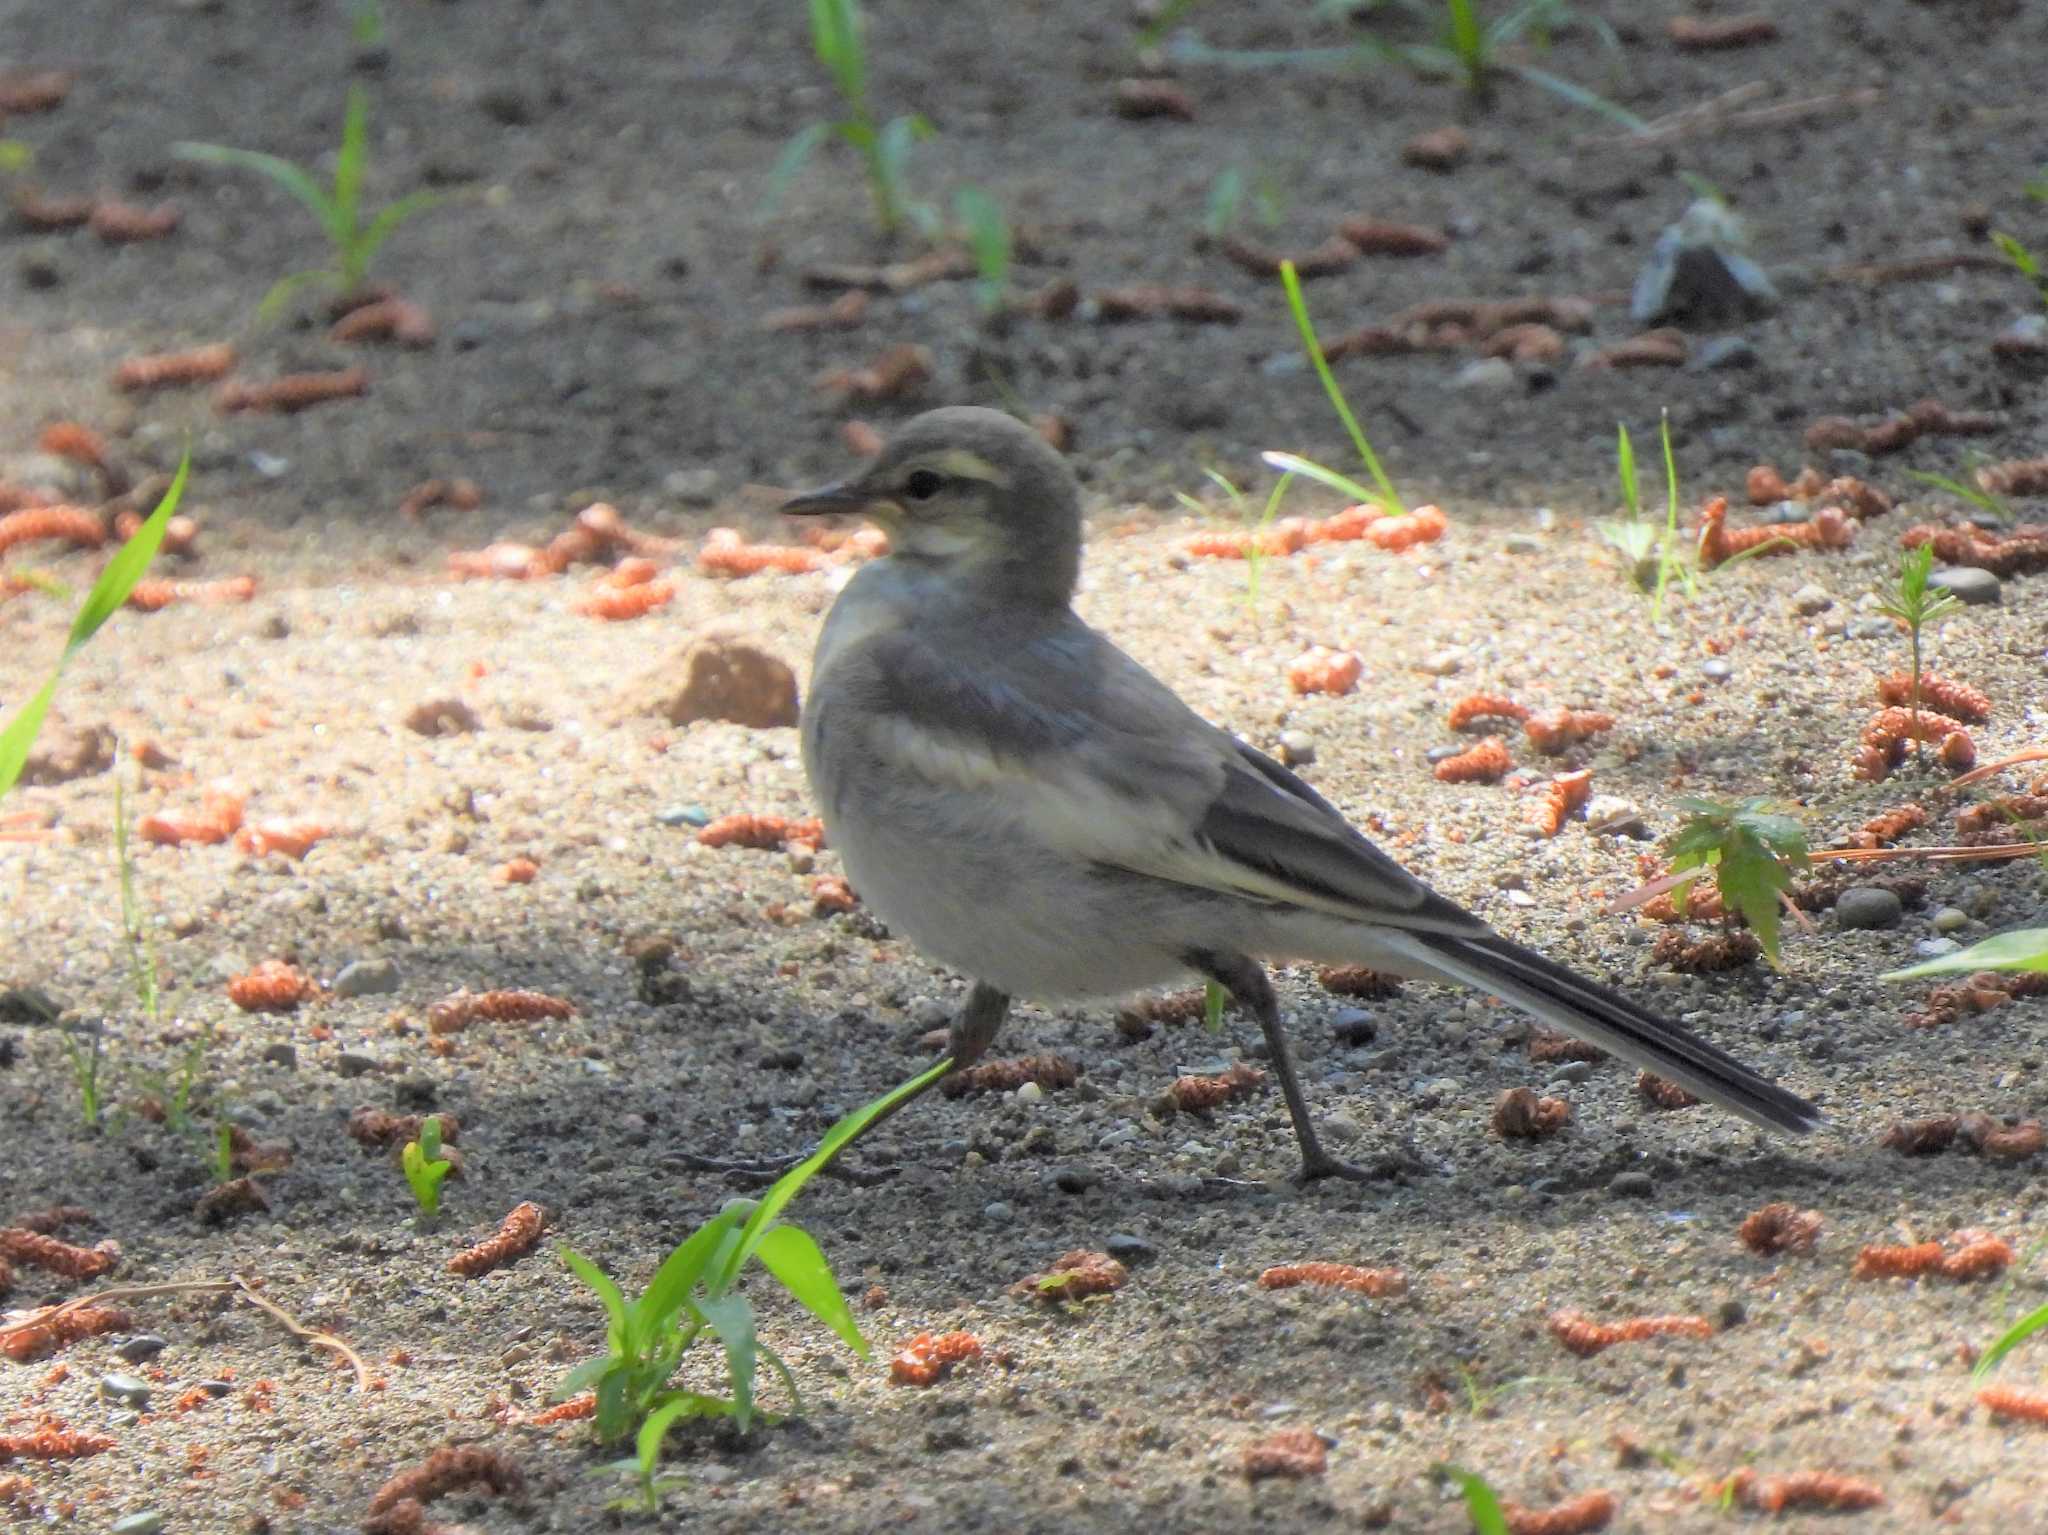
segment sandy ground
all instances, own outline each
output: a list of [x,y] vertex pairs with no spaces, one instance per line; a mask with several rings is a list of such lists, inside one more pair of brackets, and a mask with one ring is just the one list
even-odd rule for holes
[[[1437,262],[1371,262],[1310,289],[1333,332],[1431,296],[1622,292],[1693,169],[1738,195],[1776,266],[1968,249],[1967,204],[2039,236],[2017,187],[2043,147],[2021,103],[2044,23],[2024,8],[1895,4],[1788,20],[1783,41],[1733,56],[1673,53],[1659,6],[1625,28],[1632,109],[1656,117],[1762,76],[1776,99],[1879,83],[1884,103],[1651,152],[1583,147],[1604,128],[1518,86],[1470,122],[1476,157],[1450,178],[1396,168],[1399,144],[1452,115],[1450,93],[1411,81],[1187,72],[1196,122],[1118,123],[1106,101],[1129,56],[1124,19],[1081,6],[1027,6],[999,71],[967,11],[876,8],[878,92],[935,113],[932,187],[986,181],[1047,251],[1023,283],[1209,282],[1248,306],[1239,327],[1033,322],[988,339],[960,282],[883,300],[862,332],[764,338],[759,314],[804,299],[803,266],[877,255],[843,163],[820,164],[765,227],[752,194],[786,134],[823,107],[801,38],[712,7],[673,53],[638,46],[652,9],[573,17],[536,58],[524,6],[390,6],[388,61],[376,72],[378,197],[433,179],[458,195],[391,243],[387,275],[441,322],[431,350],[365,352],[249,320],[264,284],[308,258],[308,228],[280,197],[163,159],[168,139],[224,139],[314,158],[334,137],[346,43],[321,56],[231,8],[0,7],[32,64],[82,70],[64,108],[10,121],[49,189],[177,199],[187,223],[156,245],[10,230],[3,478],[95,492],[93,478],[29,452],[47,421],[84,420],[139,477],[195,435],[196,577],[256,576],[248,604],[121,614],[65,678],[59,726],[117,732],[122,765],[19,794],[42,837],[0,849],[9,918],[2,983],[48,995],[55,1023],[12,994],[0,1035],[0,1218],[63,1201],[92,1211],[68,1238],[121,1244],[113,1285],[255,1277],[294,1316],[347,1338],[381,1382],[368,1394],[257,1311],[211,1294],[136,1301],[134,1327],[0,1372],[0,1434],[52,1417],[116,1444],[72,1463],[22,1463],[28,1503],[92,1530],[153,1509],[169,1531],[353,1529],[384,1478],[450,1441],[513,1456],[525,1493],[434,1505],[475,1530],[602,1528],[614,1483],[586,1426],[521,1422],[601,1339],[601,1313],[548,1250],[565,1240],[633,1283],[734,1190],[688,1154],[780,1155],[917,1069],[963,989],[862,913],[815,915],[811,883],[835,858],[697,845],[702,815],[809,812],[793,731],[651,716],[693,635],[740,630],[801,672],[837,573],[713,580],[688,562],[708,526],[774,527],[758,491],[845,468],[837,423],[966,398],[1064,414],[1092,492],[1084,614],[1254,745],[1314,747],[1305,776],[1419,872],[1514,935],[1637,991],[1824,1105],[1831,1127],[1794,1146],[1705,1110],[1653,1111],[1617,1064],[1533,1064],[1523,1021],[1484,1000],[1426,985],[1362,1003],[1280,975],[1311,1098],[1343,1154],[1390,1171],[1371,1186],[1291,1186],[1292,1138],[1270,1090],[1206,1116],[1160,1113],[1170,1080],[1256,1054],[1246,1020],[1119,1033],[1110,1007],[1013,1015],[1002,1053],[1057,1052],[1083,1069],[1068,1091],[919,1104],[853,1155],[877,1180],[814,1183],[793,1211],[829,1254],[881,1358],[915,1331],[971,1328],[995,1357],[928,1391],[894,1387],[759,1281],[749,1291],[808,1398],[803,1419],[752,1432],[678,1431],[664,1523],[720,1530],[1239,1528],[1467,1528],[1430,1466],[1455,1460],[1527,1506],[1606,1487],[1627,1530],[1705,1525],[1704,1488],[1732,1471],[1826,1470],[1880,1485],[1884,1506],[1827,1521],[1865,1530],[2028,1528],[2048,1486],[2040,1430],[1978,1409],[1964,1356],[2044,1298],[2038,1162],[1900,1155],[1876,1143],[1897,1119],[1964,1111],[2041,1118],[2048,1014],[2038,999],[1915,1030],[1927,988],[1879,983],[1957,909],[1956,941],[2041,921],[2041,864],[1925,868],[1925,898],[1890,929],[1789,931],[1783,970],[1681,978],[1650,959],[1654,925],[1603,913],[1656,844],[1571,823],[1554,841],[1521,834],[1531,789],[1435,782],[1449,704],[1475,689],[1613,712],[1617,729],[1566,759],[1663,837],[1684,793],[1769,795],[1799,813],[1816,846],[1913,797],[1947,841],[1955,805],[1933,772],[1859,785],[1846,761],[1904,644],[1869,613],[1906,525],[1954,509],[1936,496],[1868,523],[1851,549],[1740,563],[1654,622],[1599,540],[1617,416],[1645,441],[1670,406],[1688,510],[1762,460],[1795,470],[1806,423],[1939,397],[2001,416],[1992,435],[1815,462],[1917,501],[1902,465],[1951,473],[2040,450],[2042,392],[1987,350],[2028,301],[2014,278],[1968,267],[1922,283],[1796,283],[1742,372],[1518,370],[1509,390],[1453,389],[1471,351],[1347,362],[1344,375],[1404,487],[1444,498],[1447,538],[1398,556],[1354,542],[1265,563],[1255,605],[1240,561],[1192,560],[1168,487],[1198,491],[1205,460],[1255,482],[1258,447],[1338,448],[1269,286],[1189,244],[1208,183],[1233,158],[1280,167],[1298,189],[1275,243],[1310,244],[1363,210],[1468,229]],[[670,606],[620,625],[572,611],[596,575],[451,584],[444,555],[503,536],[542,541],[601,493],[637,526],[684,540]],[[135,877],[166,992],[160,1025],[136,1005],[111,838],[117,775],[134,816],[187,807],[223,777],[248,792],[248,817],[309,816],[335,831],[300,861],[209,847],[140,849]],[[116,397],[105,371],[128,354],[228,336],[252,375],[368,359],[371,396],[292,418],[216,417],[204,392]],[[1944,625],[1931,664],[1991,694],[1986,759],[2044,740],[2039,577]],[[466,1166],[439,1227],[419,1229],[397,1169],[343,1133],[356,1106],[459,1115]],[[1974,1227],[2009,1238],[2021,1259],[1991,1281],[1852,1281],[1858,1247]],[[260,1214],[205,1226],[206,1133],[223,1118],[294,1150]],[[397,989],[261,1016],[232,1006],[225,981],[264,959],[331,981],[352,960],[392,960]],[[808,379],[902,338],[932,347],[939,376],[913,399],[836,407]],[[0,698],[20,699],[59,651],[69,607],[32,593],[0,605]],[[1571,1357],[1545,1329],[1555,1310],[1705,1316],[1714,1332]],[[1069,1248],[1114,1245],[1132,1264],[1116,1298],[1064,1311],[1008,1293]],[[533,987],[574,1001],[574,1018],[429,1034],[427,1009],[462,987]],[[443,1266],[524,1199],[550,1211],[550,1247],[478,1281]],[[1401,1269],[1399,1298],[1258,1288],[1264,1267],[1309,1258]],[[1825,1215],[1818,1249],[1763,1260],[1734,1241],[1743,1215],[1782,1198]],[[1525,1085],[1569,1098],[1573,1123],[1551,1140],[1503,1143],[1489,1127],[1496,1096]],[[1247,1484],[1244,1447],[1289,1426],[1327,1436],[1321,1476]],[[1213,41],[1266,47],[1325,35],[1283,5],[1194,15]],[[86,1131],[61,1041],[104,1028],[110,1120]],[[1357,692],[1296,697],[1285,666],[1313,644],[1363,656]],[[196,1135],[139,1115],[200,1037]],[[402,519],[398,498],[429,473],[474,475],[486,505]],[[466,702],[479,728],[426,738],[405,717],[440,698]],[[24,1266],[5,1304],[23,1308],[88,1288]],[[82,585],[95,559],[39,544],[9,557]],[[145,1412],[101,1397],[109,1371],[144,1377]],[[1600,53],[1580,38],[1549,60],[1597,78]],[[2002,1375],[2039,1390],[2048,1366],[2026,1348]],[[165,1345],[139,1366],[115,1351],[138,1332]],[[674,945],[669,975],[644,973],[648,939]],[[1632,329],[1608,303],[1586,346]]]

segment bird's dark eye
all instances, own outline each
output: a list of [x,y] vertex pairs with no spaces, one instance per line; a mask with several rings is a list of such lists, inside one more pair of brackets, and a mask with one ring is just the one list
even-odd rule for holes
[[919,469],[909,475],[904,484],[905,493],[912,500],[927,501],[937,494],[944,484],[944,477],[930,469]]

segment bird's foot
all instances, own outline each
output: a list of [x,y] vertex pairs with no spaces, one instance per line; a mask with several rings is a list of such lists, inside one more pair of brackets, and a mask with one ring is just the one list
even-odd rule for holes
[[1333,1156],[1318,1148],[1313,1153],[1305,1153],[1302,1166],[1293,1180],[1303,1185],[1332,1177],[1361,1182],[1377,1181],[1384,1175],[1379,1171],[1365,1168]]

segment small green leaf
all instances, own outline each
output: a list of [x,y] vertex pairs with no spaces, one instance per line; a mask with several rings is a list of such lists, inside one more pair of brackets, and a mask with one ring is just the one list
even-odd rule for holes
[[1394,514],[1405,513],[1405,508],[1339,388],[1315,333],[1294,263],[1284,259],[1280,265],[1280,276],[1287,303],[1313,367],[1334,409],[1347,430],[1379,493],[1361,498],[1381,505]]
[[66,659],[75,654],[124,603],[146,571],[161,545],[169,522],[181,500],[189,476],[190,452],[183,455],[170,485],[144,524],[107,564],[89,592],[72,625],[65,653]]
[[1631,438],[1625,424],[1617,423],[1617,446],[1616,451],[1617,471],[1623,503],[1632,522],[1640,516],[1640,483]]
[[564,1400],[594,1386],[597,1382],[619,1366],[616,1356],[605,1354],[590,1359],[568,1372],[550,1394],[550,1400]]
[[739,1219],[738,1212],[727,1208],[680,1243],[663,1262],[641,1298],[632,1306],[630,1338],[650,1339],[660,1327],[672,1321],[688,1295],[715,1260],[721,1245]]
[[1219,173],[1212,185],[1205,209],[1203,228],[1211,239],[1219,239],[1229,231],[1243,198],[1244,178],[1241,169],[1230,167]]
[[1204,1000],[1204,1020],[1206,1029],[1212,1034],[1219,1034],[1222,1030],[1228,995],[1224,988],[1214,980],[1205,981]]
[[1498,1498],[1491,1486],[1482,1476],[1448,1463],[1439,1463],[1431,1468],[1432,1472],[1456,1483],[1464,1499],[1476,1535],[1509,1535],[1509,1526]]
[[2031,972],[2048,972],[2048,928],[2031,928],[1995,935],[1959,951],[1914,966],[1885,973],[1879,978],[1890,981],[1905,980],[1950,973],[1970,973],[1981,970],[2001,970]]
[[359,212],[362,183],[368,167],[368,94],[362,85],[350,85],[346,100],[342,137],[336,160],[327,232],[337,251],[347,252],[353,244],[360,225]]
[[230,168],[251,170],[267,177],[297,199],[312,212],[324,230],[333,230],[336,210],[328,192],[306,171],[292,162],[275,155],[214,144],[182,142],[172,145],[172,154],[178,158]]
[[644,1481],[651,1483],[660,1458],[663,1442],[670,1428],[681,1417],[693,1414],[693,1402],[685,1397],[667,1401],[649,1413],[641,1425],[635,1440],[637,1468]]
[[797,133],[785,147],[768,176],[760,208],[760,216],[767,217],[780,202],[799,171],[833,131],[833,125],[819,122],[810,124]]
[[829,1264],[814,1238],[795,1225],[779,1224],[765,1232],[756,1250],[757,1258],[794,1298],[865,1359],[871,1353],[841,1292]]
[[399,225],[412,216],[447,200],[442,193],[421,189],[384,207],[361,232],[353,237],[350,243],[351,259],[357,270],[355,279],[359,282],[372,257]]
[[1972,1377],[1974,1382],[1980,1383],[1987,1379],[2009,1353],[2034,1334],[2048,1328],[2048,1305],[2044,1305],[2021,1319],[2010,1328],[1983,1353],[1973,1370]]
[[53,700],[61,672],[55,670],[40,690],[19,709],[0,736],[0,797],[10,790],[19,778]]
[[1295,454],[1271,450],[1260,453],[1263,461],[1286,474],[1302,476],[1333,489],[1357,502],[1380,506],[1396,516],[1400,514],[1398,501],[1389,504],[1381,490],[1369,487],[1324,466]]
[[751,1304],[741,1295],[725,1295],[715,1299],[707,1298],[697,1303],[707,1322],[717,1335],[725,1351],[733,1393],[733,1418],[742,1432],[749,1427],[753,1415],[754,1383],[758,1365],[754,1315]]

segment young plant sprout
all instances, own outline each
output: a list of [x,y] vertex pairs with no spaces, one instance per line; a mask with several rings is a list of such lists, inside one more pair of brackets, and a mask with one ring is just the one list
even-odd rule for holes
[[1357,502],[1374,504],[1390,515],[1405,515],[1406,509],[1336,381],[1313,327],[1294,264],[1290,260],[1281,262],[1280,274],[1287,301],[1310,361],[1338,417],[1344,425],[1373,483],[1370,487],[1325,466],[1292,453],[1265,451],[1261,456],[1264,462],[1288,474],[1298,474],[1336,490]]
[[[1795,871],[1810,866],[1804,829],[1791,817],[1770,811],[1768,801],[1752,798],[1737,802],[1690,797],[1678,801],[1687,818],[1667,844],[1674,875],[1695,869],[1712,870],[1724,909],[1744,917],[1773,967],[1780,966],[1780,903]],[[1672,892],[1682,911],[1687,886],[1681,884]]]
[[956,219],[965,236],[977,266],[977,301],[984,315],[998,314],[1006,304],[1013,259],[1013,239],[1010,227],[999,204],[982,188],[970,186],[957,191],[954,202]]
[[360,86],[350,87],[331,186],[323,187],[310,171],[272,154],[212,144],[184,142],[172,146],[174,155],[195,162],[255,171],[269,178],[304,205],[318,221],[331,246],[331,266],[288,275],[273,286],[259,305],[259,317],[268,318],[299,288],[310,283],[328,284],[347,296],[364,290],[370,264],[378,251],[404,221],[440,200],[439,194],[421,190],[391,203],[366,221],[361,191],[369,168],[368,93]]
[[442,1157],[441,1123],[437,1115],[428,1115],[423,1119],[417,1140],[406,1143],[401,1152],[403,1173],[424,1216],[430,1220],[438,1216],[440,1201],[439,1185],[452,1169],[451,1161]]
[[1911,663],[1909,704],[1914,724],[1914,752],[1919,752],[1918,728],[1922,670],[1922,630],[1959,610],[1962,604],[1949,592],[1929,585],[1935,550],[1929,544],[1904,552],[1894,587],[1880,595],[1880,610],[1903,625],[1908,631]]
[[[734,1200],[670,1252],[639,1299],[629,1303],[615,1282],[587,1258],[565,1247],[561,1258],[597,1295],[607,1315],[606,1352],[571,1370],[553,1393],[557,1400],[594,1389],[596,1432],[605,1444],[635,1435],[635,1455],[601,1469],[632,1473],[640,1484],[636,1506],[652,1511],[673,1481],[657,1473],[662,1445],[669,1428],[684,1418],[728,1418],[743,1432],[757,1415],[755,1381],[763,1357],[774,1368],[799,1413],[803,1405],[793,1377],[780,1356],[757,1337],[753,1306],[737,1285],[747,1265],[757,1260],[802,1306],[865,1359],[870,1353],[821,1249],[809,1233],[777,1218],[802,1187],[866,1129],[937,1081],[952,1065],[950,1059],[843,1117],[828,1130],[814,1153],[776,1180],[758,1200]],[[718,1396],[669,1384],[685,1353],[707,1333],[724,1354],[731,1396]]]
[[1903,473],[1909,477],[1944,491],[1976,507],[2002,524],[2010,524],[2015,518],[2014,508],[2001,497],[1961,480],[1931,472],[1907,469]]
[[860,154],[871,193],[877,225],[884,236],[894,236],[908,221],[929,236],[938,232],[940,221],[936,209],[909,196],[906,171],[911,145],[934,135],[932,124],[919,113],[901,116],[879,123],[868,97],[867,65],[858,0],[810,0],[809,12],[813,49],[839,92],[846,115],[836,121],[809,124],[790,141],[771,174],[765,208],[772,208],[808,158],[830,138],[836,136]]
[[1509,1535],[1510,1527],[1498,1496],[1488,1481],[1481,1475],[1449,1463],[1440,1463],[1430,1468],[1433,1475],[1452,1482],[1457,1486],[1466,1506],[1474,1535]]
[[[1245,496],[1234,482],[1214,468],[1204,468],[1203,474],[1223,492],[1247,531],[1244,555],[1247,571],[1246,607],[1248,612],[1256,613],[1261,574],[1266,556],[1261,537],[1275,521],[1283,499],[1294,478],[1293,473],[1284,473],[1268,495],[1261,509],[1253,513]],[[1175,496],[1187,509],[1199,515],[1206,515],[1206,509],[1201,502],[1183,492],[1175,491]]]
[[1653,621],[1662,621],[1665,595],[1674,576],[1683,583],[1689,596],[1696,595],[1696,577],[1683,552],[1678,525],[1678,485],[1667,411],[1660,417],[1660,435],[1666,480],[1667,498],[1665,525],[1660,531],[1643,516],[1637,467],[1631,438],[1625,425],[1618,423],[1616,452],[1617,474],[1626,515],[1600,524],[1602,536],[1626,558],[1631,577],[1641,589],[1651,592]]

